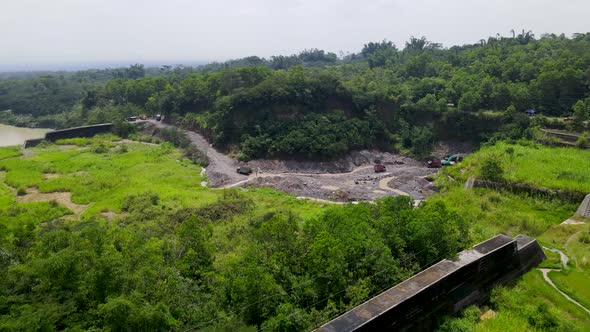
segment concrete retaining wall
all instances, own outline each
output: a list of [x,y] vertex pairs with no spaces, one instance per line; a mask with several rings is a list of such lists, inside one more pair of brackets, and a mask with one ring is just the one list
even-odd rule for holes
[[44,139],[45,138],[39,138],[35,139],[30,139],[25,141],[23,145],[24,148],[31,148],[36,146],[40,144]]
[[472,185],[475,187],[487,188],[497,190],[505,190],[519,194],[528,194],[532,196],[538,196],[551,199],[555,198],[573,203],[577,203],[583,200],[586,195],[586,193],[576,191],[556,190],[534,186],[522,183],[504,182],[499,182],[486,180],[476,179]]
[[590,194],[587,194],[577,210],[576,215],[577,215],[584,218],[590,218]]
[[385,330],[406,331],[430,331],[434,329],[436,317],[443,314],[455,314],[462,309],[473,304],[481,304],[487,301],[493,288],[521,276],[545,259],[545,255],[535,239],[521,235],[514,238],[503,235],[499,235],[458,254],[458,258],[453,260],[444,260],[419,273],[322,326],[315,331],[325,332],[348,331],[381,331]]
[[49,132],[45,136],[45,140],[53,142],[59,139],[64,139],[80,137],[91,137],[99,134],[111,132],[112,128],[112,123],[104,123],[106,124],[101,124],[71,128]]
[[63,139],[82,137],[90,137],[94,136],[98,134],[107,133],[111,132],[113,125],[112,123],[101,124],[85,126],[64,129],[46,133],[45,137],[41,139],[33,139],[25,141],[24,148],[28,148],[36,146],[42,142],[43,140],[51,142],[55,142],[56,140]]

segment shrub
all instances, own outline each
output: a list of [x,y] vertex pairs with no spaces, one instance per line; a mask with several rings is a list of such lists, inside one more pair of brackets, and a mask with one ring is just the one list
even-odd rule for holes
[[152,143],[153,142],[155,138],[151,136],[147,135],[141,135],[138,140],[141,142],[150,143]]
[[82,147],[82,146],[86,146],[91,144],[91,140],[92,139],[79,137],[77,138],[59,139],[55,141],[55,144],[60,145],[74,145]]
[[585,136],[586,135],[583,135],[579,137],[575,144],[576,144],[576,147],[581,148],[586,148],[588,145],[587,140]]
[[40,148],[45,148],[49,147],[52,143],[51,142],[46,140],[43,140],[35,147]]
[[128,196],[124,198],[121,207],[122,211],[129,212],[138,211],[142,211],[151,206],[157,205],[159,201],[159,197],[157,194],[150,192],[146,192],[141,194]]
[[185,148],[190,145],[190,140],[185,132],[176,128],[172,127],[168,127],[160,130],[159,135],[165,140],[170,142],[176,147]]
[[197,147],[193,145],[189,145],[188,147],[183,150],[185,157],[191,161],[193,163],[201,166],[204,167],[208,166],[209,163],[208,156],[197,148]]
[[480,169],[480,177],[487,180],[497,181],[503,178],[504,171],[502,165],[500,161],[496,156],[492,156],[482,162]]
[[105,144],[101,142],[102,143],[95,144],[92,146],[91,151],[95,153],[100,154],[105,153],[109,151],[109,149]]
[[124,121],[118,120],[113,123],[113,127],[112,130],[114,134],[122,138],[128,138],[130,134],[132,134],[136,131],[136,127],[134,125]]

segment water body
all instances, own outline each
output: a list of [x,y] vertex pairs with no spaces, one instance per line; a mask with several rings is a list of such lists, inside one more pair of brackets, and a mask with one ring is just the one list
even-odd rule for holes
[[53,129],[29,128],[17,127],[8,125],[0,124],[0,146],[5,146],[20,145],[24,143],[28,139],[36,138],[40,138],[44,137],[45,133],[53,131]]

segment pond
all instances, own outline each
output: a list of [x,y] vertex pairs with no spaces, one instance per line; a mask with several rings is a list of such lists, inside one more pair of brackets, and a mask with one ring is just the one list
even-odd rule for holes
[[0,146],[4,146],[19,145],[23,144],[26,140],[34,138],[40,138],[44,137],[45,133],[53,131],[53,129],[29,128],[18,127],[2,124],[0,124]]

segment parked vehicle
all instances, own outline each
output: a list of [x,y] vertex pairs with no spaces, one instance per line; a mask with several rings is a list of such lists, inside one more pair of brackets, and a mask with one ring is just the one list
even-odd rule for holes
[[455,164],[463,160],[463,155],[461,154],[454,154],[442,160],[441,161],[441,166],[450,166]]
[[238,174],[247,175],[251,174],[252,173],[252,169],[250,167],[244,166],[240,166],[242,167],[238,167],[236,170]]
[[428,168],[440,168],[442,165],[440,160],[429,160],[428,163]]
[[137,117],[135,116],[131,116],[127,118],[127,121],[132,122],[136,121],[137,119]]
[[385,166],[381,164],[376,164],[378,165],[374,165],[374,169],[375,173],[379,173],[384,172],[386,171],[386,167]]
[[161,121],[161,114],[157,114],[155,118],[157,121]]

